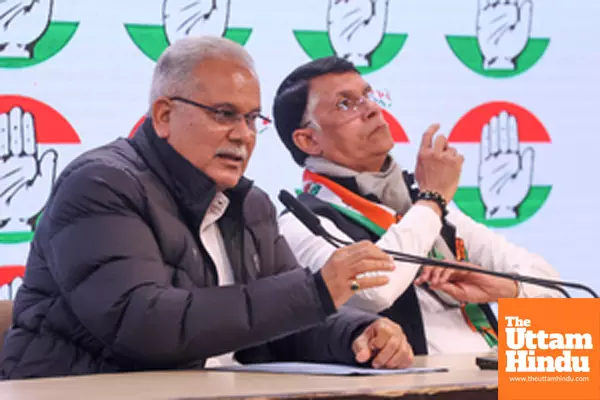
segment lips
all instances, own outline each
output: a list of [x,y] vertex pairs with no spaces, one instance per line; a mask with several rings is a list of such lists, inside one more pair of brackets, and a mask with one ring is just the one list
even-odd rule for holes
[[244,160],[244,158],[240,156],[229,154],[221,154],[216,156],[218,157],[225,160],[237,162],[243,162]]

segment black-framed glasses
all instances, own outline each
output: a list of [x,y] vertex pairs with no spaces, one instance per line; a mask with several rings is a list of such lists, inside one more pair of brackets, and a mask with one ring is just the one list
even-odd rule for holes
[[222,108],[217,108],[206,105],[184,98],[177,96],[169,97],[170,100],[178,101],[209,111],[213,116],[217,123],[228,126],[233,126],[243,120],[244,120],[249,129],[256,132],[259,128],[259,124],[264,125],[272,122],[270,119],[264,116],[257,111],[253,111],[245,114],[239,113],[233,110]]

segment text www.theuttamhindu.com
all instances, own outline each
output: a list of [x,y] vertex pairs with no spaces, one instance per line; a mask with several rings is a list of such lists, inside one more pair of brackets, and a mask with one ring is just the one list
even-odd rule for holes
[[585,376],[518,376],[513,376],[509,378],[510,382],[575,382],[580,383],[589,382],[589,377]]

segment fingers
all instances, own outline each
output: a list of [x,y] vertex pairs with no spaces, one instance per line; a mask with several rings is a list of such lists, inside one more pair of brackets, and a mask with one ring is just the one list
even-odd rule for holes
[[356,338],[352,344],[352,349],[355,355],[356,362],[362,363],[366,362],[370,359],[372,355],[369,346],[369,340],[371,339],[373,332],[373,325],[368,326],[364,332]]
[[21,107],[13,107],[9,113],[9,121],[10,143],[11,153],[17,155],[21,154],[23,151],[22,124],[22,119],[23,113]]
[[10,155],[10,140],[9,121],[8,116],[5,112],[0,115],[0,159],[1,159]]
[[385,367],[388,368],[393,369],[408,368],[413,364],[414,360],[414,353],[410,344],[407,340],[402,342],[399,348],[396,352],[386,364]]
[[22,125],[23,151],[26,155],[32,155],[36,154],[37,150],[37,146],[35,134],[34,122],[32,114],[29,112],[25,112],[23,116]]
[[355,276],[370,272],[390,272],[395,270],[395,264],[390,260],[376,260],[365,258],[360,260],[349,265],[349,269],[351,276]]
[[518,130],[516,118],[512,114],[508,118],[508,152],[515,153],[519,153],[519,143]]
[[373,326],[375,331],[373,336],[369,343],[370,348],[377,353],[371,365],[375,368],[387,367],[385,368],[400,368],[412,363],[413,352],[401,327],[390,320],[382,318],[374,323]]
[[386,285],[389,281],[389,277],[383,275],[379,275],[371,276],[363,275],[365,276],[357,277],[354,279],[359,285],[361,290],[382,286]]
[[421,269],[418,277],[414,280],[414,284],[419,285],[423,283],[428,281],[431,273],[431,267],[427,266],[425,266],[421,268]]
[[445,151],[448,145],[448,143],[446,137],[442,135],[438,135],[440,136],[437,136],[434,142],[433,149],[437,152],[441,152]]
[[487,159],[490,155],[490,149],[491,143],[490,130],[489,123],[488,123],[483,126],[480,144],[480,161],[482,162]]
[[495,154],[499,152],[499,120],[497,116],[493,116],[490,120],[489,124],[490,130],[490,143],[489,150],[490,154]]
[[438,267],[433,269],[432,275],[430,279],[432,286],[437,286],[444,283],[448,282],[453,275],[454,275],[456,271],[449,268]]
[[363,272],[374,271],[391,271],[396,269],[392,258],[371,242],[367,241],[363,241],[337,250],[335,256],[336,260],[350,267],[350,271],[354,276]]
[[439,130],[440,126],[439,124],[431,124],[426,130],[423,135],[422,138],[420,146],[421,149],[427,149],[432,147],[432,139],[435,133]]
[[507,152],[509,148],[509,116],[506,111],[502,111],[498,116],[498,150],[501,152]]
[[462,271],[452,270],[454,269],[449,268],[430,266],[425,266],[416,281],[414,283],[418,285],[427,282],[431,284],[431,286],[437,286],[443,284],[460,275],[462,275]]

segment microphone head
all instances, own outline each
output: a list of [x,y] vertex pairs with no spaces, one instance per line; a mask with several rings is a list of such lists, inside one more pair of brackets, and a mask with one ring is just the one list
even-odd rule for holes
[[320,221],[316,215],[307,207],[298,200],[295,197],[285,190],[281,190],[278,196],[278,198],[285,207],[304,225],[316,236],[324,236],[324,230],[321,225]]

